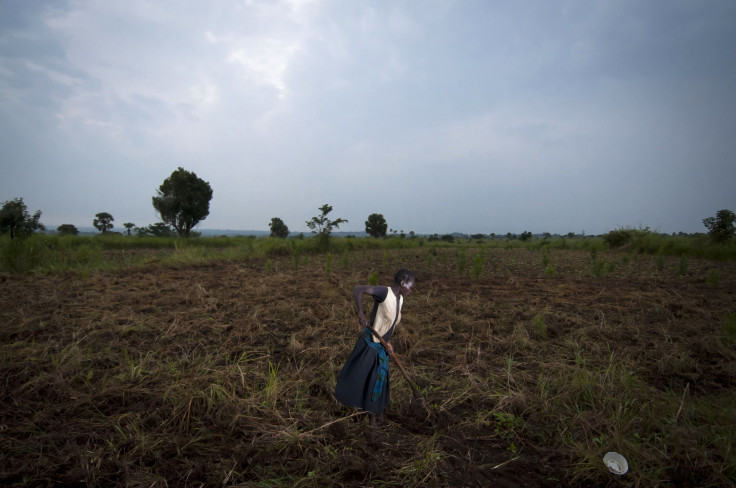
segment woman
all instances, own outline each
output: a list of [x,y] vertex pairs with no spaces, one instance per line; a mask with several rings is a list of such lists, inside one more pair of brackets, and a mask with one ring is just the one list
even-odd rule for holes
[[[352,292],[358,311],[358,319],[362,332],[339,375],[335,391],[336,398],[343,404],[361,409],[369,413],[371,425],[376,426],[375,415],[382,415],[383,411],[390,403],[390,391],[388,369],[388,358],[393,352],[393,347],[390,341],[395,327],[401,320],[401,309],[404,298],[410,295],[415,282],[415,276],[410,270],[401,269],[396,272],[393,286],[356,286]],[[364,315],[361,296],[365,294],[374,297],[374,304],[370,316],[370,322]],[[384,348],[380,342],[366,326],[371,325],[387,342],[388,352]]]

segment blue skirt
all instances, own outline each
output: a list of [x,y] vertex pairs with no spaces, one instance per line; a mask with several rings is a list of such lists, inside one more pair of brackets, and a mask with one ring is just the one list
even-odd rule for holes
[[[384,353],[383,347],[378,343],[373,347],[367,343],[362,334],[358,339],[351,353],[339,374],[335,391],[336,398],[345,405],[358,408],[379,416],[390,403],[390,385],[388,373],[388,363],[386,362],[385,379],[381,371],[379,353]],[[383,337],[386,341],[390,340],[393,330],[393,326]],[[378,380],[379,386],[375,388]]]

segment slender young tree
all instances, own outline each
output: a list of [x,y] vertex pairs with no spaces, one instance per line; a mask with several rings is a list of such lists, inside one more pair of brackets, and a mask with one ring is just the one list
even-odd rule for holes
[[331,221],[327,216],[332,210],[332,206],[325,204],[321,207],[319,207],[321,214],[306,222],[306,224],[316,236],[318,240],[318,246],[325,251],[329,246],[329,242],[333,228],[339,228],[340,224],[349,222],[348,220],[340,218]]

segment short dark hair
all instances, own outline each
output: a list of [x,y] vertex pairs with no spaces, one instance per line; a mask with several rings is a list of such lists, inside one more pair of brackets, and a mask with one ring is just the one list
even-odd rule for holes
[[416,280],[414,273],[407,269],[402,268],[397,271],[394,277],[394,281],[396,284],[400,284],[403,282],[415,282]]

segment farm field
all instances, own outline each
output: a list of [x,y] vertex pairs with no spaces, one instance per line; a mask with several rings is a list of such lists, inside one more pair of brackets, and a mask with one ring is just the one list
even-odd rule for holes
[[[258,486],[262,487],[423,486],[733,486],[736,476],[736,263],[609,252],[426,247],[408,249],[347,251],[336,255],[320,254],[177,265],[156,263],[94,272],[29,276],[0,274],[0,483],[5,485],[176,486]],[[411,391],[395,365],[391,370],[392,403],[379,430],[370,428],[364,416],[339,404],[332,396],[337,374],[359,335],[351,288],[376,276],[380,284],[390,284],[394,271],[402,266],[414,271],[418,279],[392,342],[426,400],[426,410],[411,402]],[[622,476],[611,475],[601,460],[611,450],[628,459],[629,472]]]

